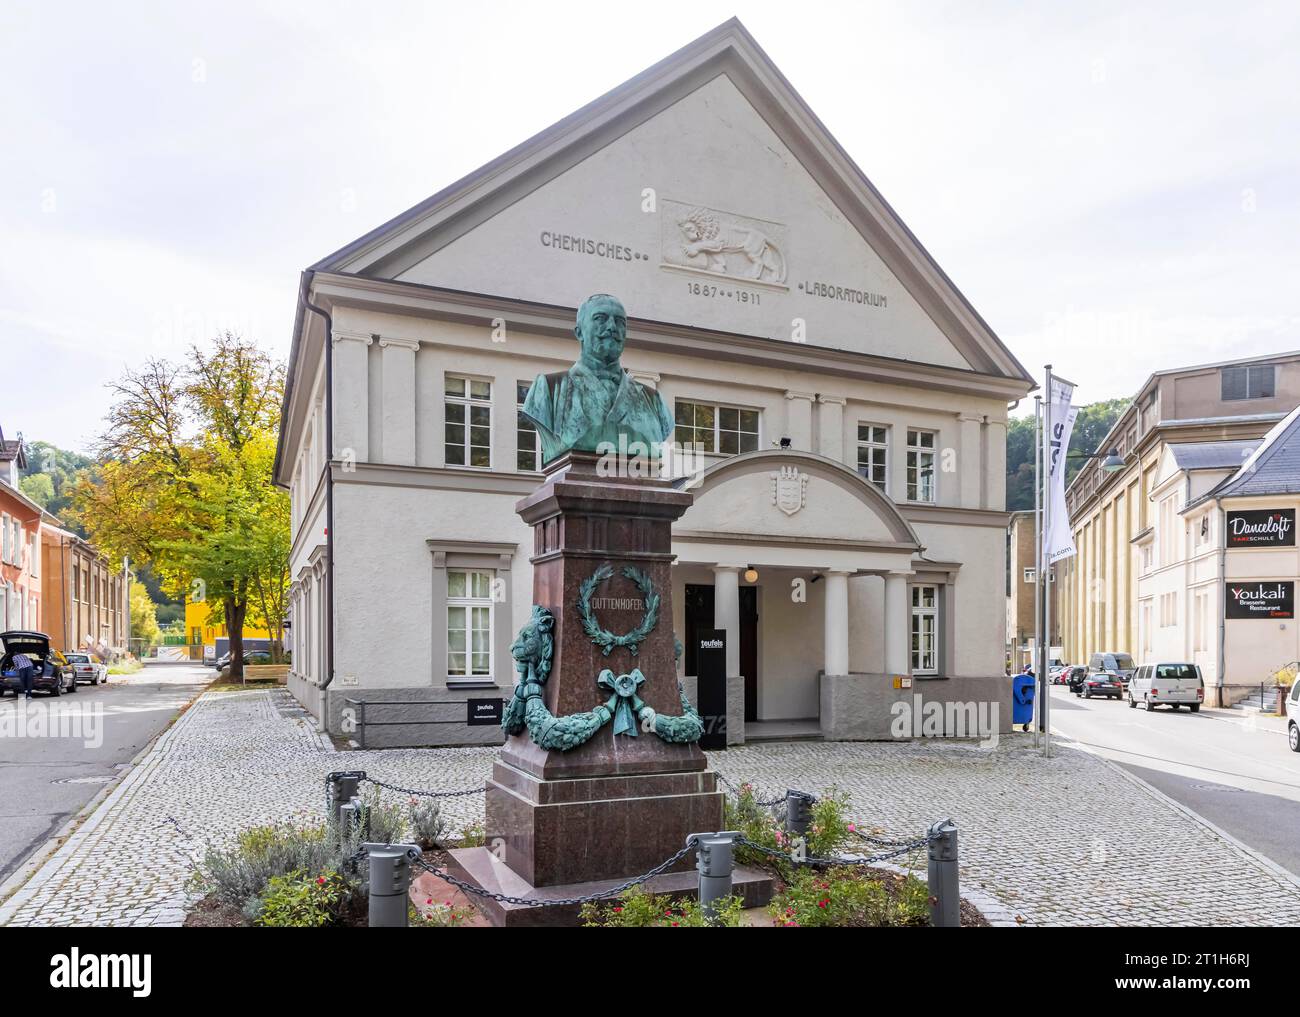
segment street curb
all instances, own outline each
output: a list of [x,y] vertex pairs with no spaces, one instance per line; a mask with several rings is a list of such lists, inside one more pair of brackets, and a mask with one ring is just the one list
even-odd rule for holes
[[1071,747],[1090,754],[1159,801],[1197,823],[1209,832],[1237,849],[1278,878],[1300,891],[1300,877],[1291,872],[1188,807],[1172,798],[1144,779],[1130,772],[1119,764],[1102,755],[1097,751],[1053,730],[1052,735]]
[[92,817],[118,793],[133,776],[141,772],[140,766],[161,740],[180,726],[207,689],[205,685],[177,711],[176,715],[133,756],[126,766],[52,836],[45,841],[0,887],[0,927],[6,926],[19,908],[32,894],[22,894],[30,882],[56,857],[58,852],[78,834],[88,835],[101,821],[89,822]]

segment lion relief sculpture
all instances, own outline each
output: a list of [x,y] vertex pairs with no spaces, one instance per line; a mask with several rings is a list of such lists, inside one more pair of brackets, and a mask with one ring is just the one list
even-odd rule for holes
[[735,253],[741,254],[748,261],[748,275],[750,279],[775,283],[785,283],[786,267],[783,254],[775,243],[761,231],[747,226],[724,224],[713,211],[698,207],[677,223],[684,239],[681,249],[688,260],[704,259],[704,270],[719,274],[730,274],[725,255]]

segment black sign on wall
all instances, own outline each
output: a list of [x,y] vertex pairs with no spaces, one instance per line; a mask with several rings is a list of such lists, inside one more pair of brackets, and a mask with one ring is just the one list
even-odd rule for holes
[[504,702],[502,698],[475,698],[466,700],[467,712],[466,722],[468,726],[477,726],[500,725],[502,720]]
[[1226,538],[1228,547],[1292,547],[1296,545],[1295,509],[1278,509],[1269,510],[1229,511],[1226,516],[1227,524]]
[[1290,619],[1294,617],[1294,581],[1254,581],[1238,583],[1230,582],[1225,584],[1225,619]]
[[727,690],[726,685],[726,630],[697,629],[695,633],[696,645],[697,705],[704,727],[699,745],[704,749],[724,749],[726,745]]

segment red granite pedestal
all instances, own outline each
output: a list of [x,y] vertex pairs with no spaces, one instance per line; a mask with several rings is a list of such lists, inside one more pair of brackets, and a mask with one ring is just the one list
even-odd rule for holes
[[[562,899],[617,885],[654,867],[682,847],[688,834],[723,829],[723,795],[699,745],[667,743],[651,731],[616,735],[608,722],[589,741],[567,752],[542,750],[525,732],[507,739],[486,788],[486,848],[451,851],[453,873],[480,885],[515,897]],[[556,717],[589,710],[607,701],[611,692],[597,685],[597,677],[606,667],[619,676],[638,668],[646,678],[637,695],[658,714],[681,714],[673,636],[671,525],[691,505],[692,495],[656,478],[603,475],[599,456],[575,451],[547,465],[542,486],[516,506],[520,516],[534,528],[534,604],[550,609],[555,619],[553,664],[543,699]],[[642,594],[621,569],[630,565],[647,574],[660,598],[658,622],[636,652],[618,646],[606,654],[584,630],[578,607],[580,587],[603,564],[611,565],[615,574],[591,594],[594,614],[601,627],[619,636],[639,626],[645,611]],[[492,902],[485,907],[494,924],[572,925],[577,907],[499,906]],[[694,857],[690,854],[648,888],[656,892],[694,892]],[[771,880],[758,871],[738,871],[737,890],[751,907],[764,904],[772,893]]]

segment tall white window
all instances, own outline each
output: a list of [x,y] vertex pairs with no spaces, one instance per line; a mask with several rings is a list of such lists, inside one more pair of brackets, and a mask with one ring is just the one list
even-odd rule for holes
[[882,425],[863,423],[859,423],[857,429],[857,464],[858,472],[877,487],[883,493],[887,493],[888,479],[888,428]]
[[733,454],[755,451],[759,448],[759,410],[713,405],[677,400],[675,404],[675,441],[681,445],[696,444],[701,451]]
[[911,589],[912,606],[911,627],[911,664],[913,674],[936,674],[938,670],[938,606],[937,587],[933,585],[913,585]]
[[11,532],[10,527],[10,520],[8,514],[4,514],[0,516],[0,559],[6,563],[11,563],[10,536]]
[[523,415],[522,408],[531,385],[529,382],[516,382],[516,397],[517,469],[521,471],[538,471],[541,467],[541,460],[539,438],[535,425]]
[[492,628],[493,622],[492,573],[486,571],[452,570],[447,571],[447,645],[448,649],[447,672],[449,681],[480,681],[492,677]]
[[447,465],[491,468],[491,381],[447,375],[445,379],[445,461]]
[[916,429],[907,429],[907,500],[917,502],[932,502],[936,500],[935,480],[936,432]]

